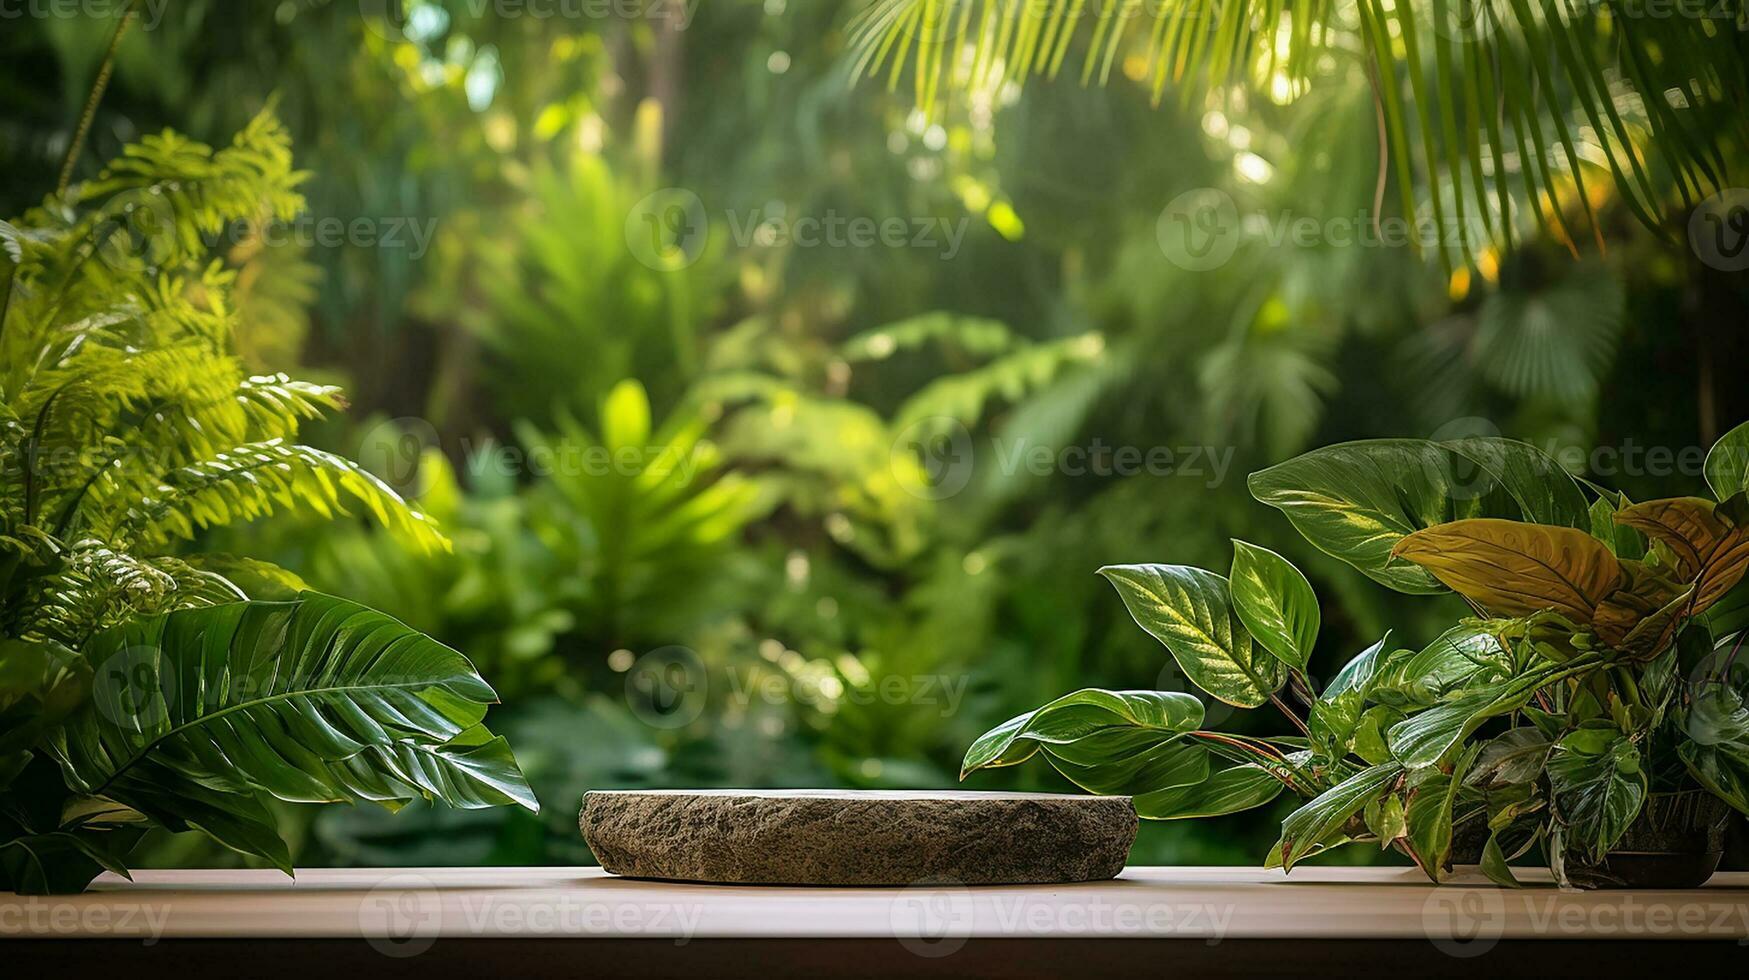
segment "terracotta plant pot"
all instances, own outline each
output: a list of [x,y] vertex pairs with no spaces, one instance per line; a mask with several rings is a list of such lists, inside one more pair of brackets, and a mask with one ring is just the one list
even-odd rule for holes
[[1716,872],[1723,854],[1728,817],[1733,813],[1727,805],[1704,791],[1654,795],[1648,799],[1640,815],[1600,864],[1570,869],[1572,878],[1593,887],[1611,888],[1679,889],[1700,887]]

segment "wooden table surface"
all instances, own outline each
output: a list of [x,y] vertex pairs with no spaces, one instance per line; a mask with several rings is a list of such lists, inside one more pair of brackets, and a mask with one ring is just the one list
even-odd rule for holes
[[1678,952],[1749,964],[1749,874],[1721,874],[1700,890],[1563,892],[1547,885],[1503,891],[1470,874],[1436,888],[1414,870],[1303,867],[1290,874],[1246,868],[1134,867],[1113,881],[1072,885],[1011,887],[807,888],[687,885],[616,878],[593,868],[306,870],[293,879],[268,871],[140,871],[132,883],[106,874],[81,896],[31,897],[0,895],[0,936],[8,956],[106,965],[112,958],[179,948],[174,971],[167,954],[154,959],[167,972],[187,973],[193,961],[257,950],[259,975],[309,975],[306,960],[329,965],[355,958],[378,974],[400,966],[498,969],[512,949],[521,975],[577,975],[578,963],[618,963],[616,971],[652,975],[989,975],[1043,971],[1050,963],[1084,972],[1120,972],[1172,950],[1181,973],[1319,972],[1319,964],[1351,970],[1355,954],[1430,973],[1460,974],[1509,962],[1560,975],[1563,966],[1590,970]]

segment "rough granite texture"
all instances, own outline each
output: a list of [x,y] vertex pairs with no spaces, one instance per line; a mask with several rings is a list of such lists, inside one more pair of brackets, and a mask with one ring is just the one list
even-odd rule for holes
[[1130,798],[998,793],[803,790],[770,791],[704,790],[700,791],[590,791],[584,796],[579,825],[589,846],[606,871],[624,876],[713,883],[813,885],[907,885],[925,882],[972,884],[1058,883],[1109,879],[1122,870],[1137,829],[1137,817]]

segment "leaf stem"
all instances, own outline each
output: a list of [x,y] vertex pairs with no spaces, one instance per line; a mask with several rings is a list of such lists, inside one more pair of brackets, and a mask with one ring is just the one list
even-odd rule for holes
[[1303,734],[1309,736],[1310,732],[1306,722],[1302,719],[1276,694],[1270,694],[1270,700],[1299,730]]
[[1721,666],[1720,678],[1724,683],[1729,684],[1731,671],[1738,654],[1744,644],[1745,639],[1749,637],[1749,629],[1740,631],[1734,644],[1726,659]]
[[1253,742],[1241,737],[1203,730],[1184,733],[1188,736],[1217,742],[1230,747],[1262,757],[1263,761],[1254,763],[1289,789],[1304,796],[1311,796],[1297,784],[1294,779],[1299,773],[1280,751],[1274,746],[1264,743]]
[[113,73],[114,61],[120,43],[134,20],[138,0],[128,0],[113,33],[96,78],[70,141],[56,187],[56,196],[63,196],[70,186],[74,169],[88,135],[97,110]]

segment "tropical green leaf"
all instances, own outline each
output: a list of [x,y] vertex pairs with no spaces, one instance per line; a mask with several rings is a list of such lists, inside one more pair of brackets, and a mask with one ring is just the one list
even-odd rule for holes
[[1579,729],[1562,738],[1546,762],[1556,819],[1569,829],[1569,843],[1583,848],[1595,862],[1603,858],[1639,814],[1647,792],[1647,780],[1636,745],[1613,729]]
[[1505,682],[1477,688],[1412,715],[1391,729],[1388,736],[1393,757],[1406,768],[1417,769],[1438,764],[1463,740],[1475,731],[1486,720],[1519,710],[1544,686],[1594,668],[1601,658],[1596,655],[1585,655],[1561,664],[1539,668]]
[[1387,849],[1406,832],[1407,826],[1403,799],[1399,794],[1391,793],[1368,804],[1362,812],[1363,820],[1367,828],[1376,838],[1381,850]]
[[1467,770],[1481,747],[1472,746],[1459,757],[1450,773],[1432,770],[1417,774],[1418,780],[1412,777],[1412,785],[1406,806],[1404,835],[1413,854],[1425,873],[1435,882],[1443,880],[1452,845],[1455,805]]
[[1042,745],[1037,740],[1018,738],[1019,733],[1034,715],[1034,711],[1016,716],[982,734],[969,746],[962,762],[961,779],[978,769],[1004,767],[1020,764],[1035,755]]
[[382,614],[340,599],[309,592],[291,602],[243,602],[185,610],[134,621],[94,637],[82,654],[94,674],[92,701],[51,737],[50,747],[73,791],[125,804],[168,826],[199,828],[232,847],[285,863],[266,812],[253,802],[256,792],[296,802],[369,801],[393,807],[420,797],[466,808],[508,804],[538,808],[505,744],[480,727],[487,706],[496,696],[462,655]]
[[[1719,135],[1705,125],[1732,108],[1741,84],[1729,31],[1712,29],[1707,18],[1634,19],[1611,7],[1551,10],[1519,0],[1386,6],[1369,0],[1352,9],[1242,2],[1199,10],[1134,0],[867,0],[849,29],[856,77],[878,76],[894,89],[908,73],[918,108],[930,115],[957,93],[987,93],[1022,87],[1031,76],[1057,77],[1065,64],[1078,65],[1080,83],[1107,82],[1118,64],[1159,102],[1172,91],[1188,106],[1204,91],[1243,80],[1270,79],[1290,93],[1327,80],[1332,73],[1370,71],[1378,104],[1381,146],[1388,148],[1404,214],[1417,214],[1417,179],[1440,234],[1438,256],[1446,266],[1481,248],[1484,229],[1511,243],[1513,222],[1552,226],[1571,244],[1584,229],[1558,202],[1569,193],[1592,231],[1600,235],[1592,197],[1605,171],[1624,207],[1645,225],[1656,228],[1664,205],[1688,200],[1689,186],[1718,185]],[[1654,182],[1647,165],[1653,153],[1677,175],[1667,184]],[[1577,331],[1575,355],[1589,354],[1588,333]],[[1523,381],[1542,379],[1528,366]]]
[[1284,820],[1281,837],[1276,846],[1282,867],[1290,871],[1294,863],[1317,850],[1326,849],[1349,836],[1346,829],[1349,823],[1367,804],[1381,795],[1404,771],[1402,766],[1392,763],[1370,767],[1352,776],[1309,801]]
[[1153,745],[1126,753],[1114,745],[1090,750],[1086,740],[1066,745],[1045,745],[1045,753],[1053,768],[1080,788],[1099,795],[1143,795],[1197,785],[1210,777],[1209,751],[1203,745],[1181,741],[1162,741],[1157,734]]
[[1099,570],[1116,588],[1134,620],[1168,648],[1189,679],[1215,698],[1240,707],[1258,707],[1287,682],[1288,666],[1257,645],[1233,610],[1227,579],[1203,569],[1172,565],[1108,566]]
[[1628,503],[1624,500],[1618,501],[1606,495],[1601,495],[1592,503],[1590,511],[1590,529],[1593,536],[1606,543],[1618,558],[1636,560],[1643,559],[1646,553],[1647,543],[1643,535],[1631,528],[1616,522],[1616,512]]
[[1544,763],[1552,749],[1552,743],[1546,735],[1534,727],[1525,726],[1514,728],[1482,744],[1480,753],[1468,776],[1469,784],[1485,789],[1497,789],[1529,783],[1541,776]]
[[1401,651],[1386,659],[1378,669],[1368,695],[1382,702],[1405,708],[1432,705],[1494,671],[1490,666],[1504,651],[1497,639],[1480,626],[1460,625],[1452,628],[1420,651]]
[[1307,723],[1313,740],[1332,757],[1340,758],[1351,751],[1355,734],[1367,709],[1365,701],[1376,664],[1389,639],[1389,634],[1350,661],[1312,705]]
[[1492,882],[1503,887],[1518,888],[1522,886],[1513,874],[1498,839],[1498,832],[1490,834],[1484,846],[1481,862],[1481,869]]
[[1352,565],[1370,577],[1394,589],[1413,594],[1435,594],[1446,590],[1433,575],[1416,566],[1391,563],[1392,554],[1399,541],[1421,529],[1479,514],[1480,500],[1466,495],[1453,472],[1451,454],[1437,444],[1418,440],[1371,440],[1324,447],[1251,475],[1248,482],[1254,498],[1281,511],[1301,534],[1319,549]]
[[1749,421],[1737,426],[1720,438],[1710,450],[1704,464],[1704,471],[1708,484],[1717,498],[1722,501],[1749,490]]
[[103,500],[105,506],[124,516],[104,534],[122,541],[161,545],[177,538],[192,538],[202,529],[246,522],[283,509],[300,509],[324,518],[346,513],[349,504],[360,505],[373,519],[417,548],[435,552],[449,549],[449,543],[426,516],[408,506],[393,489],[354,463],[328,452],[275,439],[235,447],[214,457],[176,469],[138,496],[128,497],[129,487],[118,488],[115,501]]
[[1341,669],[1325,688],[1323,697],[1331,698],[1355,692],[1364,698],[1370,694],[1384,659],[1384,653],[1392,636],[1388,631],[1384,637],[1355,656]]
[[1027,714],[1015,717],[979,737],[968,750],[962,764],[961,778],[978,769],[1013,765],[1026,760],[1047,743],[1072,765],[1093,766],[1122,760],[1200,727],[1205,713],[1202,704],[1195,696],[1179,692],[1082,690],[1063,696]]
[[1242,765],[1218,771],[1197,783],[1136,795],[1134,801],[1139,817],[1163,820],[1219,816],[1255,808],[1273,801],[1284,788],[1283,783],[1264,769],[1253,765]]
[[1320,611],[1315,593],[1303,574],[1290,561],[1270,550],[1235,539],[1233,563],[1229,580],[1234,611],[1254,640],[1288,665],[1303,671],[1309,661],[1320,628]]
[[1702,786],[1743,813],[1749,816],[1749,709],[1741,692],[1731,685],[1722,682],[1705,685],[1680,721],[1684,737],[1678,745],[1678,753],[1688,770]]
[[1744,815],[1749,816],[1749,747],[1739,743],[1704,745],[1689,740],[1678,745],[1678,753],[1688,771],[1700,785]]
[[1580,528],[1589,527],[1589,509],[1579,485],[1557,461],[1528,443],[1500,438],[1473,437],[1442,442],[1443,447],[1482,468],[1495,483],[1510,496],[1520,509],[1523,519],[1533,523]]

